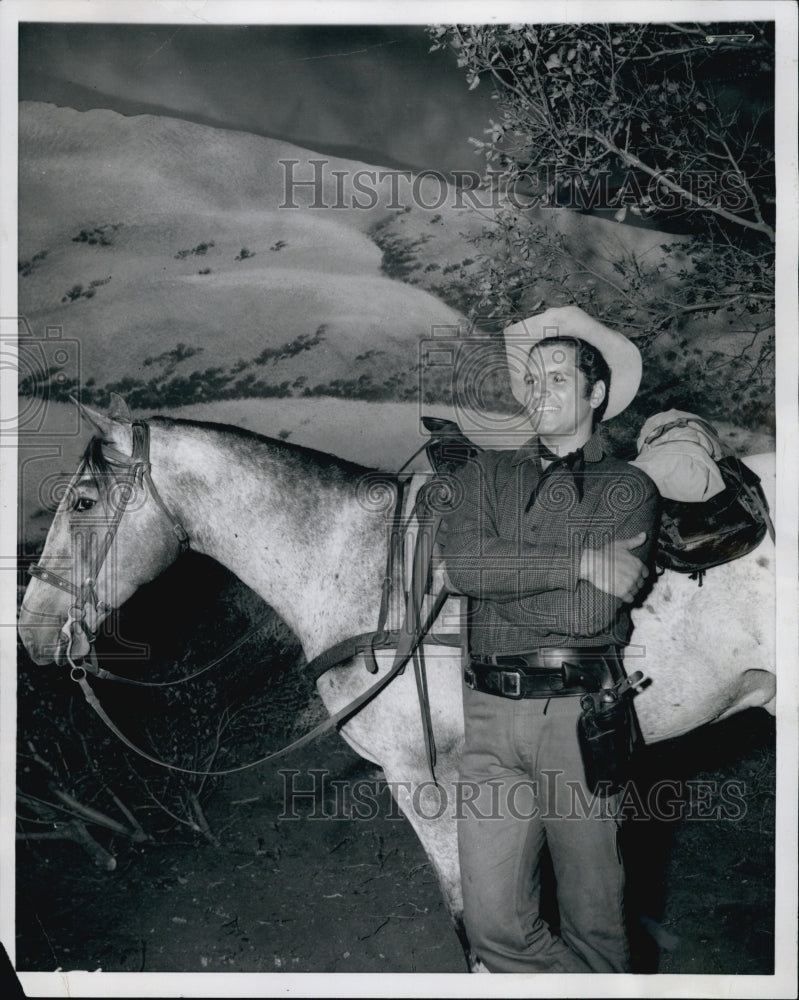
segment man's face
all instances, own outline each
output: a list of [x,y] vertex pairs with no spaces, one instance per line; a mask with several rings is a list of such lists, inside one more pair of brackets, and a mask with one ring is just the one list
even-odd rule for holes
[[604,383],[598,382],[590,394],[590,398],[586,398],[587,383],[584,374],[577,368],[574,346],[560,343],[548,345],[545,340],[533,347],[530,353],[525,381],[529,393],[526,404],[535,431],[542,437],[580,438],[582,443],[589,438],[593,427],[593,412],[604,396]]

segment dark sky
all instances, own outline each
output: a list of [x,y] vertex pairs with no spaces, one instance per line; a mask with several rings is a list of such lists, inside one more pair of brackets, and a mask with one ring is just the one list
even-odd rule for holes
[[47,101],[84,110],[94,107],[110,108],[125,114],[155,113],[287,139],[317,151],[347,155],[384,165],[479,170],[483,164],[468,142],[469,135],[480,139],[495,106],[485,85],[471,92],[451,52],[429,52],[430,41],[421,25],[317,25],[275,26],[115,25],[68,23],[20,23],[19,99]]

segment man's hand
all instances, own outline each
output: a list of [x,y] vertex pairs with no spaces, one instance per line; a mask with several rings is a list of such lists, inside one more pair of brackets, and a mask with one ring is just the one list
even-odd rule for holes
[[580,578],[586,580],[597,588],[618,598],[627,603],[631,602],[642,587],[649,571],[644,563],[630,551],[642,545],[646,538],[646,532],[641,532],[634,537],[607,544],[600,549],[587,549],[583,552],[580,565]]

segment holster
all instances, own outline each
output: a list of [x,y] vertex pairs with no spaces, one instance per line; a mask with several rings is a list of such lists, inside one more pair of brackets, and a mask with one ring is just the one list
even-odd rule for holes
[[639,672],[628,678],[622,678],[614,686],[583,695],[581,699],[582,712],[578,720],[578,737],[585,772],[586,782],[591,793],[600,797],[606,797],[617,793],[628,779],[633,752],[640,739],[640,732],[634,710],[631,688],[643,679]]

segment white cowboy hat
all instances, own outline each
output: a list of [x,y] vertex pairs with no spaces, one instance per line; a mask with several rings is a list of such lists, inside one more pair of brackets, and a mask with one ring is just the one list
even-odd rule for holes
[[572,305],[563,307],[555,307],[515,323],[505,329],[504,336],[512,390],[515,397],[522,405],[527,403],[529,394],[524,380],[528,369],[528,354],[534,345],[545,338],[559,336],[580,338],[599,350],[610,368],[611,382],[607,407],[602,419],[607,420],[621,413],[634,399],[640,384],[642,373],[642,360],[638,348],[626,336],[605,326],[578,307]]

